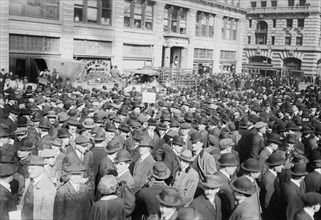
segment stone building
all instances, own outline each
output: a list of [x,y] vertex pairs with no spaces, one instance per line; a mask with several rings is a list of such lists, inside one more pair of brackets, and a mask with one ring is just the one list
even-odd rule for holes
[[215,73],[224,69],[228,70],[233,63],[237,71],[241,71],[242,66],[243,40],[246,10],[240,8],[241,0],[100,0],[1,0],[0,13],[0,26],[1,48],[0,67],[13,72],[21,77],[27,76],[32,80],[37,77],[40,70],[55,67],[57,71],[65,75],[72,75],[77,66],[79,61],[85,63],[86,71],[99,71],[104,73],[109,71],[111,65],[117,65],[120,70],[127,69],[143,68],[148,66],[157,67],[192,68],[197,66],[201,68],[205,67],[208,71]]
[[321,74],[321,0],[250,0],[246,2],[247,11],[246,22],[246,31],[244,35],[244,40],[243,63],[250,67],[261,62],[261,70],[265,68],[282,72],[287,72],[290,74],[296,74],[300,73],[309,74]]

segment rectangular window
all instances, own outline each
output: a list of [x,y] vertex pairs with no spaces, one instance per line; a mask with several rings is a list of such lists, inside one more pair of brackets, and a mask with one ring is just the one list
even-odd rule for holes
[[140,45],[124,44],[123,47],[123,53],[125,57],[139,57],[143,58],[143,57],[147,58],[152,57],[152,51],[153,47],[150,45]]
[[228,20],[227,18],[226,26],[225,39],[227,40],[231,39],[231,27],[232,23],[230,22],[232,22],[230,18]]
[[288,0],[288,6],[294,6],[294,0]]
[[232,40],[237,40],[237,29],[238,21],[236,20],[232,20]]
[[[164,23],[164,31],[167,32],[175,33],[180,34],[186,34],[187,22],[187,9],[170,5],[166,5],[165,8]],[[201,34],[201,30],[197,30],[197,34]],[[200,19],[199,21],[198,20],[199,24],[201,23]],[[169,25],[169,27],[165,26],[168,25]]]
[[209,31],[208,29],[209,33],[208,36],[210,37],[214,37],[214,21],[215,23],[214,19],[214,15],[209,15],[208,23],[208,27]]
[[275,36],[272,36],[271,39],[271,45],[274,45],[275,43]]
[[252,28],[252,20],[250,18],[249,23],[249,28]]
[[293,19],[286,19],[286,27],[288,28],[292,28],[293,26]]
[[227,51],[221,50],[220,53],[220,58],[221,60],[225,60],[234,61],[236,57],[236,51]]
[[153,13],[154,3],[150,1],[146,0],[125,0],[124,11],[124,26],[127,27],[139,29],[150,30],[154,29],[153,28]]
[[196,14],[196,18],[195,35],[197,36],[210,37],[214,37],[214,15],[207,13],[199,11]]
[[247,39],[247,44],[249,44],[250,46],[251,42],[251,36],[249,36],[247,37],[248,41]]
[[213,50],[209,49],[205,49],[195,48],[194,51],[194,59],[209,59],[209,60],[213,59]]
[[300,28],[304,28],[304,23],[305,19],[298,19],[298,27]]
[[285,45],[291,45],[291,37],[287,36],[286,38],[285,36]]
[[83,0],[75,0],[74,3],[74,21],[81,22],[84,20],[84,9]]
[[9,14],[12,15],[31,17],[37,18],[41,18],[59,20],[59,4],[60,0],[10,0],[9,3]]
[[22,35],[10,34],[9,37],[9,49],[15,51],[30,53],[28,52],[44,53],[42,54],[51,53],[59,53],[60,51],[60,40],[59,38],[49,37],[40,36]]
[[74,45],[74,54],[79,55],[77,54],[86,55],[95,55],[99,54],[105,56],[111,55],[112,51],[112,44],[111,42],[103,41],[85,40],[81,39],[74,39],[73,43]]
[[107,25],[111,25],[112,11],[112,0],[102,0],[101,18],[101,24]]
[[273,28],[277,27],[276,26],[277,20],[275,19],[273,19]]
[[265,1],[261,1],[261,7],[266,7],[267,6],[267,2]]
[[277,1],[273,0],[271,2],[271,7],[277,7]]
[[251,8],[256,8],[256,2],[252,1],[254,2],[251,2]]
[[97,0],[89,0],[87,3],[87,20],[88,22],[97,23],[98,19],[98,4]]
[[223,16],[222,23],[223,21],[222,28],[222,39],[229,40],[235,40],[237,39],[238,21],[238,20],[232,18],[224,17]]
[[298,36],[297,38],[296,36],[296,45],[301,46],[303,45],[303,37],[302,36]]

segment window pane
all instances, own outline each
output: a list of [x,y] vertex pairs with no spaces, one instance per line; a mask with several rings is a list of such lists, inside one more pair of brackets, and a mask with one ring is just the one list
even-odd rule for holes
[[130,27],[130,6],[131,6],[130,2],[126,1],[125,0],[124,15],[124,26],[126,27]]
[[187,13],[186,11],[182,11],[181,13],[180,20],[180,34],[186,34],[187,18]]
[[148,30],[152,30],[153,26],[153,6],[151,5],[146,5],[145,14],[145,28]]
[[194,58],[198,58],[198,55],[199,49],[196,49],[195,47],[194,52]]
[[111,25],[111,21],[112,11],[108,9],[102,9],[101,24],[110,25]]
[[138,4],[135,3],[134,10],[134,24],[135,28],[141,28],[142,20],[142,5]]
[[291,37],[285,37],[285,45],[291,45]]
[[112,9],[112,0],[102,0],[102,8],[105,8]]
[[23,4],[24,0],[12,0],[10,1],[9,2],[9,14],[12,15],[19,15],[19,16],[23,15],[23,10],[24,6]]
[[166,32],[168,31],[168,21],[169,11],[166,7],[164,10],[164,14],[163,27],[163,31]]
[[90,22],[97,23],[97,10],[98,12],[97,8],[89,8],[88,6],[87,11],[87,18],[88,22]]
[[207,20],[205,15],[203,15],[201,21],[201,26],[202,24],[201,28],[202,26],[201,32],[201,36],[206,36],[206,26]]
[[88,2],[87,3],[88,7],[97,7],[97,0],[87,0]]
[[74,9],[74,21],[83,21],[83,8],[78,6],[75,6]]
[[45,16],[46,18],[57,19],[59,18],[59,0],[47,0],[45,5],[44,12],[45,12]]
[[42,17],[42,13],[41,0],[27,0],[27,3],[25,11],[26,11],[26,15],[32,17]]
[[213,50],[207,50],[207,59],[213,59]]

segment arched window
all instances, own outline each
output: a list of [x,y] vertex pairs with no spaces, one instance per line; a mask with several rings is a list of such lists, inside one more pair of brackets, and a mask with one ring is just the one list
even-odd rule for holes
[[291,34],[287,33],[285,37],[285,45],[291,45],[291,39],[292,41]]
[[296,37],[296,45],[302,46],[303,44],[303,35],[302,34],[298,34]]
[[302,61],[301,60],[296,58],[291,57],[289,58],[285,58],[284,60],[283,67],[287,68],[289,70],[301,70],[301,65]]
[[267,42],[268,28],[268,27],[267,23],[265,21],[262,21],[258,22],[255,32],[256,44],[265,44],[266,46]]

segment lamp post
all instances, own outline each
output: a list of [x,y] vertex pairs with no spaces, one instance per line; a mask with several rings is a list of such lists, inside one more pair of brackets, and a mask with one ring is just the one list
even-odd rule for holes
[[267,70],[268,58],[269,53],[270,55],[271,50],[271,46],[268,47],[268,52],[266,56],[266,58],[265,65],[266,63],[265,68],[265,78],[267,74]]

